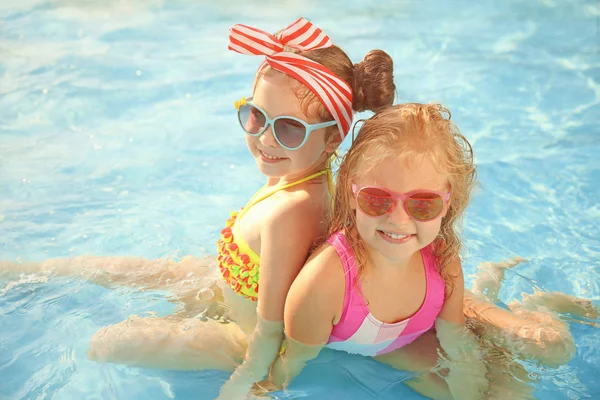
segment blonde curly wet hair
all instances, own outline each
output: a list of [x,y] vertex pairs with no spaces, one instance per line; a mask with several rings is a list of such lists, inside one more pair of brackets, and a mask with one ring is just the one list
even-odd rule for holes
[[446,176],[452,192],[446,215],[442,219],[440,233],[433,243],[434,252],[439,261],[439,272],[446,282],[448,287],[452,289],[447,271],[448,265],[459,256],[462,244],[457,230],[459,222],[471,198],[471,194],[476,178],[476,167],[473,162],[473,153],[471,145],[450,120],[452,114],[440,104],[429,104],[409,103],[388,107],[364,122],[338,170],[332,222],[330,226],[330,235],[343,229],[349,242],[355,253],[359,274],[363,274],[368,266],[366,248],[356,229],[356,212],[353,207],[352,181],[380,163],[390,158],[405,157],[410,161],[427,158],[432,161],[438,171]]

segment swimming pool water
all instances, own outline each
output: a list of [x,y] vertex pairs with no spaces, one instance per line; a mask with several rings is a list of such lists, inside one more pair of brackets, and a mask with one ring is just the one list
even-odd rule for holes
[[[382,48],[394,57],[399,101],[441,102],[453,112],[453,119],[473,145],[481,183],[465,221],[467,287],[479,261],[499,261],[517,255],[530,261],[509,272],[500,297],[505,303],[538,286],[600,301],[600,158],[600,3],[592,0],[518,0],[470,2],[465,0],[383,1],[254,1],[236,2],[140,0],[0,0],[0,259],[38,260],[80,254],[157,256],[213,255],[215,239],[230,211],[239,208],[263,181],[247,151],[234,115],[233,101],[249,93],[258,59],[227,52],[227,27],[240,22],[275,32],[302,15],[316,23],[357,62],[371,49]],[[38,275],[0,282],[0,399],[121,399],[214,398],[228,374],[216,371],[184,372],[149,370],[89,362],[85,355],[91,337],[98,328],[124,320],[131,314],[169,314],[174,308],[163,293],[109,290],[69,277],[44,282]],[[361,357],[326,351],[305,370],[283,398],[386,399],[420,399],[400,382],[407,375]],[[600,399],[600,330],[574,323],[578,354],[568,365],[554,370],[528,364],[531,373],[538,376],[535,396],[541,399]]]

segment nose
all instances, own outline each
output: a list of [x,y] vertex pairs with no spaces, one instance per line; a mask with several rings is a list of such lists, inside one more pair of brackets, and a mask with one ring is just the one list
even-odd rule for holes
[[271,123],[269,125],[265,131],[263,132],[259,138],[260,143],[265,146],[268,147],[276,147],[279,145],[278,144],[274,137],[274,136]]
[[411,218],[406,211],[401,201],[398,201],[395,206],[391,213],[388,214],[388,221],[389,221],[396,225],[402,225],[407,223],[411,221]]

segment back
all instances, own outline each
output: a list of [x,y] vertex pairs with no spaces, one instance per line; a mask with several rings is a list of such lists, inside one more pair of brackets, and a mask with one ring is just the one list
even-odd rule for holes
[[367,356],[374,356],[390,352],[413,341],[422,334],[431,329],[444,303],[445,283],[437,271],[436,260],[430,245],[421,250],[425,270],[427,290],[424,301],[419,310],[411,317],[399,322],[391,324],[381,322],[371,314],[361,293],[361,287],[357,275],[357,269],[354,255],[343,233],[337,232],[327,240],[334,248],[340,258],[345,274],[345,295],[342,315],[338,323],[334,326],[330,337],[326,346],[330,348]]

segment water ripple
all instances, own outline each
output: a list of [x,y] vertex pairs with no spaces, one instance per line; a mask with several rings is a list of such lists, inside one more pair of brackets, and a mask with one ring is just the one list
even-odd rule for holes
[[[241,3],[146,0],[25,0],[1,3],[0,76],[0,258],[36,260],[82,254],[135,255],[149,257],[213,254],[222,222],[263,183],[236,124],[232,101],[250,93],[258,59],[226,52],[227,28],[238,21],[275,32],[301,14],[315,21],[358,63],[370,49],[383,48],[394,57],[399,101],[440,101],[452,109],[453,119],[474,146],[481,184],[467,216],[464,234],[467,250],[464,265],[467,281],[478,263],[520,256],[529,260],[510,272],[499,296],[505,304],[536,286],[600,300],[600,240],[596,235],[600,216],[600,163],[600,64],[596,22],[600,8],[593,0],[478,2],[462,8],[452,1],[439,1],[432,7],[409,1],[358,2],[280,1],[276,8],[270,0]],[[145,398],[157,393],[166,397],[194,398],[199,393],[215,393],[227,376],[207,371],[196,375],[155,373],[92,363],[84,357],[92,334],[103,326],[125,320],[131,313],[165,315],[174,310],[168,294],[125,290],[111,292],[92,285],[31,275],[0,282],[0,368],[9,398]],[[371,387],[400,379],[375,366],[362,382],[363,360],[324,356],[309,368],[292,392],[308,398],[374,396],[415,398],[395,385],[374,395]],[[566,370],[538,370],[537,396],[543,399],[589,398],[600,392],[595,374],[599,360],[597,330],[573,326],[579,352]],[[332,379],[323,395],[313,382],[325,376]],[[340,372],[340,364],[357,370],[350,377]]]

